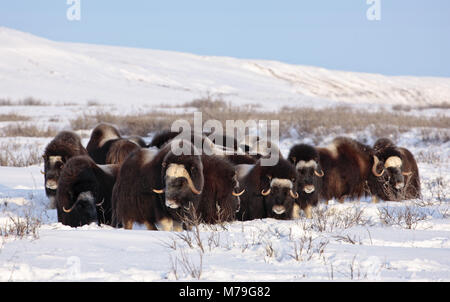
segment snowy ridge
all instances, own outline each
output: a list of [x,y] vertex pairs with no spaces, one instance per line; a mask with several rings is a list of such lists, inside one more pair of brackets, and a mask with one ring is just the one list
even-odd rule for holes
[[52,41],[0,26],[0,98],[18,99],[30,96],[54,103],[63,102],[84,103],[89,100],[112,104],[130,103],[135,104],[179,104],[208,94],[221,95],[228,101],[236,103],[259,103],[266,107],[285,105],[310,105],[340,102],[349,103],[398,104],[418,105],[437,104],[450,101],[450,78],[395,77],[382,75],[328,70],[322,68],[294,65],[271,61],[238,59],[226,57],[201,56],[177,52],[60,42]]

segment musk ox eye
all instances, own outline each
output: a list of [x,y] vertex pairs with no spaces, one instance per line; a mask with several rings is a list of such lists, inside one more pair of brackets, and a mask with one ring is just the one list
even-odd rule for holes
[[165,162],[164,163],[163,161],[162,166],[164,169],[167,165],[167,163]]

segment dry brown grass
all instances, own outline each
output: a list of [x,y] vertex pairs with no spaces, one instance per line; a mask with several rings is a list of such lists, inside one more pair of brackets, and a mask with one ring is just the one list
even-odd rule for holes
[[15,142],[4,142],[0,144],[0,166],[24,167],[32,165],[40,164],[43,162],[42,155],[42,151],[40,147],[35,145],[27,145],[25,150],[23,143]]
[[38,128],[37,126],[33,125],[12,124],[4,127],[0,129],[0,136],[3,137],[52,137],[56,136],[59,131],[57,129],[50,127],[45,128],[47,129]]
[[450,102],[443,102],[439,104],[435,104],[419,106],[401,105],[396,105],[392,106],[392,109],[398,111],[403,111],[408,112],[414,109],[417,110],[439,109],[450,109]]
[[[181,106],[188,108],[195,108],[202,113],[203,122],[210,119],[219,120],[224,126],[227,120],[278,120],[282,139],[294,128],[300,136],[306,137],[317,138],[334,133],[349,133],[369,129],[375,137],[383,137],[387,136],[394,138],[400,134],[416,127],[423,128],[424,140],[432,140],[436,138],[432,133],[426,137],[427,129],[438,128],[441,134],[436,139],[448,139],[450,135],[450,119],[444,116],[424,117],[408,115],[400,112],[381,111],[373,112],[343,106],[320,109],[294,107],[284,107],[277,111],[262,111],[252,106],[234,106],[219,99],[198,99]],[[193,125],[193,112],[185,113],[154,110],[146,113],[124,116],[119,116],[104,112],[83,115],[71,121],[73,130],[86,129],[91,129],[101,122],[107,122],[117,125],[120,131],[124,134],[146,135],[152,132],[170,128],[174,121],[180,119],[186,120]]]
[[14,101],[13,101],[10,99],[0,99],[0,106],[49,106],[52,104],[44,102],[41,100],[32,97],[28,97],[20,100]]
[[419,207],[411,206],[407,206],[395,208],[386,206],[378,208],[380,221],[385,225],[391,226],[395,225],[405,229],[416,229],[421,221],[427,220],[427,214]]
[[6,114],[0,114],[0,122],[10,122],[25,121],[29,121],[31,118],[27,116],[25,116],[15,113],[10,113]]

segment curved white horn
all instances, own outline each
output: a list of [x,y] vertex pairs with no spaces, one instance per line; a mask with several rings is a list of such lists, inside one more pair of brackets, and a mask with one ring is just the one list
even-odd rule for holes
[[232,195],[238,197],[242,195],[245,191],[245,189],[244,189],[239,193],[232,192]]
[[298,192],[295,192],[295,195],[292,190],[290,190],[290,194],[292,198],[297,199],[299,196]]
[[372,173],[377,177],[381,177],[384,173],[385,172],[384,167],[381,173],[377,173],[376,168],[379,162],[379,160],[377,156],[376,155],[372,156],[374,157],[374,164],[372,168]]
[[314,170],[315,175],[319,177],[323,177],[324,175],[323,169],[322,171],[321,169],[321,173],[317,172],[317,170]]
[[264,191],[264,188],[261,192],[261,195],[266,196],[270,194],[271,192],[271,188],[270,188],[266,191]]
[[164,190],[163,189],[159,190],[155,189],[152,189],[153,192],[157,194],[163,194],[164,192]]

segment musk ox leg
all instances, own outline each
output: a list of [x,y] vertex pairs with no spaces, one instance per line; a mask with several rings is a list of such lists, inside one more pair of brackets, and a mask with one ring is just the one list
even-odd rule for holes
[[346,195],[342,196],[338,199],[338,202],[342,204],[343,203],[344,203],[346,196]]
[[181,222],[173,221],[173,231],[178,232],[182,232],[183,230],[183,224]]
[[163,218],[157,222],[160,228],[164,231],[172,231],[173,227],[173,220],[170,218]]
[[50,196],[49,198],[50,202],[48,207],[50,208],[48,209],[56,209],[56,200],[54,196]]
[[131,230],[133,227],[133,221],[131,220],[127,220],[129,221],[125,221],[123,222],[124,228],[124,229]]
[[375,204],[377,204],[379,202],[379,198],[375,195],[372,195],[372,197],[371,202]]
[[311,219],[312,217],[312,206],[308,204],[304,210],[306,217],[306,218]]
[[300,217],[300,206],[296,203],[295,202],[292,210],[292,218],[295,219],[299,219]]
[[194,227],[190,224],[188,224],[184,223],[183,225],[184,229],[188,231],[192,231],[192,227]]
[[155,224],[148,222],[146,222],[144,223],[148,231],[149,230],[157,230],[156,226],[155,225]]

